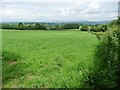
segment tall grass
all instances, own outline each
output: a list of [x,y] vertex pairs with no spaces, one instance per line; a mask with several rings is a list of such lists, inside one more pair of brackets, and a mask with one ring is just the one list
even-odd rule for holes
[[17,87],[17,88],[21,87],[30,88],[41,87],[48,88],[53,87],[62,88],[66,87],[69,88],[73,88],[86,87],[86,85],[84,85],[84,81],[88,80],[86,79],[88,78],[84,78],[93,66],[93,58],[96,45],[97,47],[98,41],[96,37],[96,36],[90,33],[76,30],[60,31],[31,31],[9,31],[5,30],[4,32],[3,30],[3,87],[7,87],[8,88],[13,87],[13,88]]

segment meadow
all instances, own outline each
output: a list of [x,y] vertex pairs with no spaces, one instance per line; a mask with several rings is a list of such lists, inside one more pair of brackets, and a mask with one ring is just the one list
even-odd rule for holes
[[87,87],[84,83],[86,80],[85,76],[86,76],[89,71],[93,68],[94,64],[94,54],[96,47],[97,46],[99,42],[95,35],[91,34],[92,33],[76,30],[39,30],[35,31],[29,30],[30,31],[24,30],[3,30],[2,32],[3,38],[2,42],[3,50],[2,49],[3,59],[2,63],[3,71],[2,69],[3,77],[3,87],[7,88],[16,88],[14,87],[21,88],[27,88],[42,87],[46,88],[55,87],[65,87],[69,88],[76,87]]

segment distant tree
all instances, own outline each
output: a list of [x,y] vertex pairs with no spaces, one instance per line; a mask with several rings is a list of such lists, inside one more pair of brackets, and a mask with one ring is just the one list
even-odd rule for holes
[[38,30],[46,30],[47,29],[45,25],[37,23],[35,25],[35,29]]
[[25,26],[21,21],[18,25],[18,28],[17,29],[21,30],[25,30]]
[[79,29],[79,24],[74,24],[70,23],[72,24],[66,24],[64,25],[64,29]]
[[81,31],[89,31],[89,26],[85,25],[83,27],[82,25]]
[[2,24],[1,27],[2,25],[2,29],[10,29],[11,28],[10,24]]
[[59,25],[55,25],[53,29],[56,30],[60,30],[64,29],[63,26]]
[[45,25],[44,24],[40,24],[40,30],[46,30],[47,29]]
[[16,29],[17,27],[17,25],[15,24],[1,24],[1,28],[4,29]]
[[55,28],[57,30],[59,30],[59,25],[56,25]]
[[52,30],[56,30],[56,27],[54,26],[50,26],[50,28],[48,29]]
[[106,24],[104,25],[102,25],[99,29],[99,31],[103,31],[104,32],[108,30],[108,25]]
[[35,24],[35,29],[38,30],[40,29],[40,24],[38,23]]
[[29,25],[25,28],[28,30],[33,30],[35,28],[31,25]]
[[18,25],[18,26],[22,26],[23,24],[21,21]]
[[99,32],[104,32],[108,30],[109,28],[108,24],[104,24],[106,25],[95,25],[90,28],[90,31]]

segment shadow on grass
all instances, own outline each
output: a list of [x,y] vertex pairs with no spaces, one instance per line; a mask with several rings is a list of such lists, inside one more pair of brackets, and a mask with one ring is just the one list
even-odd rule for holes
[[13,79],[17,79],[21,77],[25,74],[24,71],[24,65],[21,63],[20,62],[21,58],[22,57],[13,52],[3,51],[2,54],[2,77],[3,87],[6,82],[7,84],[7,82],[12,80]]

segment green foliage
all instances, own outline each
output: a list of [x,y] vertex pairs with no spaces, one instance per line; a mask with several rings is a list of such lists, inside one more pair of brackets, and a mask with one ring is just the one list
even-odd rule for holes
[[70,23],[72,24],[66,24],[64,25],[64,29],[79,29],[79,24],[74,24]]
[[108,30],[108,25],[106,24],[107,25],[102,25],[99,29],[99,31],[103,31],[104,32]]
[[102,32],[100,31],[104,32],[108,30],[109,28],[107,24],[103,25],[95,25],[91,27],[90,31],[98,32]]
[[103,38],[104,32],[92,32],[92,34],[97,35],[95,36],[99,39],[97,40],[101,40]]
[[91,26],[90,32],[91,31],[97,32],[98,30],[96,26]]
[[38,30],[41,28],[40,24],[38,23],[35,24],[35,29]]
[[119,24],[118,23],[118,18],[117,20],[114,20],[108,24],[110,24],[110,26],[115,25]]
[[[120,30],[114,27],[115,30],[113,30],[113,26],[112,26],[109,28],[108,27],[108,25],[111,25],[109,24],[107,25],[102,25],[100,26],[100,30],[104,31],[105,30],[107,30],[107,31],[103,34],[99,35],[101,34],[97,32],[92,33],[94,34],[98,37],[99,36],[101,36],[100,43],[96,49],[94,61],[94,66],[88,73],[85,78],[85,83],[89,84],[90,87],[105,88],[113,88],[120,87]],[[118,19],[116,23],[116,20],[112,22],[115,26],[119,27],[120,23],[119,25],[120,20],[119,22],[120,19]],[[97,26],[98,28],[98,25]],[[110,29],[108,30],[107,29]]]
[[1,24],[2,27],[0,28],[5,29],[17,29],[17,25],[15,24]]
[[35,23],[35,25],[31,24],[24,24],[21,22],[17,24],[2,24],[2,29],[11,29],[24,30],[46,30],[46,26],[43,24]]
[[118,30],[118,23],[119,19],[115,20],[111,21],[113,22],[108,23],[108,28],[109,26],[112,30],[116,30],[114,29]]
[[120,82],[120,57],[119,59],[120,55],[120,34],[119,30],[110,30],[106,32],[103,37],[100,43],[100,44],[96,50],[94,65],[94,67],[89,74],[89,76],[88,83],[92,86],[100,87],[104,88],[108,87],[106,88],[114,88],[120,86],[119,84]]
[[81,31],[89,31],[89,26],[85,25],[83,25],[81,29]]
[[61,25],[56,25],[55,28],[57,30],[63,30],[65,28]]
[[34,28],[36,29],[34,30],[46,30],[46,26],[42,24],[36,23]]
[[64,30],[64,27],[61,25],[53,25],[55,26],[50,26],[49,30]]
[[25,29],[30,30],[34,30],[34,26],[33,25],[29,25],[25,27],[27,28]]
[[21,30],[25,30],[25,28],[26,28],[24,24],[20,22],[18,25],[18,28],[16,29]]

